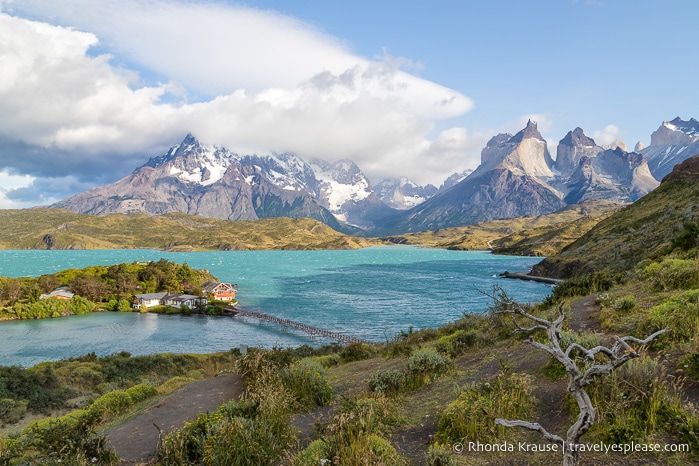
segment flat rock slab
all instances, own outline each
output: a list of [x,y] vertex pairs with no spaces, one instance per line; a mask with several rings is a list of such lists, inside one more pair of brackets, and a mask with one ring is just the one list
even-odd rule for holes
[[182,427],[186,422],[196,419],[199,414],[215,411],[220,405],[232,399],[238,399],[241,393],[241,378],[234,374],[228,374],[209,379],[193,382],[177,390],[140,414],[120,425],[105,431],[109,446],[113,447],[124,464],[138,464],[145,463],[153,459],[157,449],[159,438],[159,433],[156,424],[165,434]]

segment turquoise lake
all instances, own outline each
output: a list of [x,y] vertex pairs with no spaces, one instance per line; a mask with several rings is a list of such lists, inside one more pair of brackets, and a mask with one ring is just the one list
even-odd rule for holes
[[[37,276],[65,269],[127,262],[165,259],[209,271],[221,280],[237,284],[240,307],[375,341],[382,342],[409,328],[436,327],[459,318],[465,313],[484,311],[490,300],[481,292],[499,284],[520,302],[537,302],[551,293],[550,285],[498,278],[503,271],[519,272],[528,270],[542,258],[491,255],[487,252],[455,251],[398,246],[386,246],[345,251],[217,251],[187,253],[173,253],[151,250],[27,251],[0,251],[0,277]],[[241,345],[268,347],[327,343],[275,326],[241,318],[221,317],[144,315],[136,313],[96,313],[64,318],[0,323],[0,365],[31,366],[39,362],[77,356],[93,351],[100,356],[126,350],[135,355],[169,352],[184,353],[203,353],[228,350]]]

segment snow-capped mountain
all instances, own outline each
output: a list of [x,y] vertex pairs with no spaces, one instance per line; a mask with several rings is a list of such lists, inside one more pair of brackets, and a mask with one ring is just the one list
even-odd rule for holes
[[435,194],[439,190],[434,186],[430,184],[426,186],[421,186],[411,181],[405,177],[399,178],[385,178],[380,182],[374,188],[382,202],[388,206],[400,210],[406,210],[416,206],[424,202]]
[[688,121],[684,121],[679,116],[670,121],[664,121],[658,129],[651,134],[651,144],[639,151],[648,161],[650,170],[654,177],[659,180],[671,172],[674,166],[695,155],[699,154],[699,121],[693,118]]
[[389,210],[376,196],[368,179],[353,162],[346,160],[333,163],[317,160],[309,163],[294,154],[240,155],[224,147],[202,143],[189,134],[183,141],[161,156],[153,158],[126,177],[112,184],[89,190],[53,205],[79,212],[96,214],[140,211],[152,214],[182,212],[209,217],[239,220],[251,220],[273,216],[310,217],[323,221],[337,229],[343,229],[343,223],[371,229],[371,217],[386,215]]
[[240,155],[224,147],[202,143],[191,135],[162,155],[154,158],[117,182],[82,193],[53,205],[84,213],[143,212],[154,214],[181,212],[208,217],[238,220],[250,220],[275,216],[308,217],[322,221],[339,231],[357,233],[359,229],[379,235],[466,225],[492,219],[548,213],[570,204],[596,198],[631,203],[657,187],[659,178],[675,164],[699,153],[699,121],[675,119],[664,123],[652,134],[650,146],[628,153],[621,141],[607,147],[599,146],[578,127],[559,141],[555,161],[551,156],[535,122],[531,121],[517,134],[498,134],[491,139],[481,153],[481,163],[476,170],[453,174],[438,189],[430,185],[422,187],[404,178],[387,178],[374,187],[356,164],[348,159],[339,161],[305,160],[292,153],[257,155]]

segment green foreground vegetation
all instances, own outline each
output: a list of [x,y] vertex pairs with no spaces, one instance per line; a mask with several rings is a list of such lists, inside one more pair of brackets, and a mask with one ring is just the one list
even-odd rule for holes
[[[100,464],[117,464],[114,452],[106,448],[101,426],[137,409],[142,400],[161,395],[161,385],[200,378],[222,369],[231,369],[243,377],[243,396],[199,417],[164,437],[152,464],[165,465],[315,465],[320,464],[365,465],[451,465],[513,463],[561,464],[560,453],[537,451],[480,451],[458,454],[453,447],[474,442],[491,445],[547,444],[537,433],[494,425],[496,417],[540,422],[547,430],[563,434],[577,416],[576,406],[566,394],[563,366],[522,341],[509,317],[497,313],[497,301],[489,312],[470,315],[437,329],[406,330],[386,344],[337,346],[252,351],[242,357],[237,350],[221,355],[129,357],[126,353],[100,358],[93,355],[24,369],[4,367],[0,373],[0,419],[9,426],[28,414],[64,414],[60,417],[9,428],[0,444],[0,464],[22,464],[27,461],[55,464],[88,464],[96,457]],[[582,464],[608,464],[609,460],[636,463],[688,464],[699,462],[699,415],[695,406],[699,379],[699,259],[667,257],[659,261],[646,261],[621,274],[598,273],[563,282],[546,301],[526,308],[538,316],[550,318],[562,301],[567,314],[563,345],[575,343],[588,347],[613,342],[614,335],[632,335],[642,338],[661,328],[670,329],[613,374],[599,377],[587,390],[599,415],[583,441],[608,445],[641,444],[680,446],[690,451],[633,452],[628,455],[584,452]],[[591,303],[594,309],[588,316],[576,316],[583,308],[581,302]],[[79,409],[65,413],[70,401],[80,399]],[[534,338],[545,342],[546,334],[534,332]],[[580,368],[592,362],[579,359]]]

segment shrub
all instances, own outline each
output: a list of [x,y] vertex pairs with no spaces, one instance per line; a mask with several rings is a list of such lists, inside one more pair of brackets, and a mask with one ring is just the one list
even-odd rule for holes
[[157,389],[151,385],[147,384],[138,384],[126,390],[126,394],[130,397],[133,403],[138,403],[152,397],[156,396],[158,393]]
[[101,419],[112,417],[126,412],[133,404],[132,398],[126,391],[120,390],[114,390],[103,395],[94,401],[88,409],[91,412],[96,414]]
[[658,291],[663,291],[695,288],[699,286],[699,268],[696,260],[687,260],[670,258],[666,258],[659,262],[654,262],[646,266],[641,272],[641,277],[650,282],[654,289]]
[[435,349],[441,353],[452,357],[456,357],[464,352],[468,348],[479,346],[488,342],[488,339],[475,329],[471,329],[467,330],[458,330],[452,334],[441,337],[439,339],[435,344]]
[[449,360],[443,355],[430,348],[416,350],[407,361],[407,370],[412,383],[419,387],[431,382],[448,371],[451,366]]
[[279,458],[283,451],[289,447],[293,439],[293,433],[289,425],[280,425],[270,418],[258,416],[254,418],[236,417],[228,421],[212,425],[205,446],[202,464],[207,465],[271,466],[279,464]]
[[593,293],[609,291],[614,284],[622,282],[624,278],[622,274],[612,275],[606,271],[602,271],[584,275],[569,277],[563,282],[555,286],[551,295],[542,302],[545,307],[554,306],[566,298],[578,296],[585,296]]
[[317,466],[322,464],[323,459],[330,460],[329,449],[326,442],[322,439],[319,439],[312,442],[303,450],[299,453],[293,461],[293,466]]
[[369,382],[369,387],[371,392],[382,393],[388,395],[393,395],[402,392],[406,387],[406,373],[407,372],[393,369],[381,371],[373,374]]
[[314,356],[314,360],[318,362],[322,367],[327,368],[336,366],[340,364],[340,355],[335,353],[330,354],[319,356]]
[[681,400],[674,394],[674,390],[668,386],[667,378],[657,361],[645,356],[630,361],[606,377],[598,380],[593,384],[588,392],[598,414],[596,427],[603,440],[613,443],[640,442],[660,432],[678,432],[692,419],[684,411]]
[[297,458],[295,465],[306,465],[302,461],[310,460],[316,455],[333,460],[333,464],[340,464],[350,466],[357,466],[370,464],[398,466],[408,464],[396,451],[394,447],[383,437],[391,427],[401,422],[394,403],[382,396],[371,398],[345,399],[342,404],[342,409],[340,413],[335,415],[326,429],[323,439],[325,446],[315,444],[313,451],[304,451]]
[[290,417],[290,400],[285,389],[277,379],[264,379],[274,373],[267,372],[266,374],[259,374],[254,385],[249,386],[245,401],[239,402],[231,402],[223,405],[214,413],[200,415],[196,421],[187,424],[181,429],[168,434],[162,441],[157,454],[157,464],[168,465],[182,465],[186,464],[260,466],[279,464],[280,457],[295,442],[295,434],[289,425]]
[[425,462],[426,466],[456,466],[457,464],[453,454],[452,449],[448,444],[444,445],[438,442],[429,446],[425,458]]
[[14,424],[23,418],[26,414],[28,402],[26,400],[0,399],[0,422],[3,424]]
[[699,379],[699,350],[694,352],[687,355],[682,359],[681,364],[685,366],[687,374],[688,374],[695,379]]
[[37,452],[31,464],[68,463],[66,464],[90,464],[96,462],[100,464],[112,464],[116,462],[115,454],[106,447],[106,437],[95,434],[95,428],[99,419],[95,413],[82,411],[55,419],[49,419],[43,422],[33,424],[22,432],[29,440],[29,451]]
[[282,381],[289,389],[300,404],[307,408],[314,406],[323,406],[329,403],[332,398],[332,389],[325,375],[325,372],[321,365],[310,359],[304,359],[294,363],[287,369],[282,372]]
[[625,296],[614,301],[612,305],[613,309],[619,312],[626,313],[632,310],[636,307],[636,299],[632,296]]
[[661,347],[670,341],[685,342],[693,338],[699,337],[699,290],[685,291],[678,296],[667,300],[661,304],[652,308],[647,318],[639,327],[639,332],[648,334],[669,327],[670,332],[660,336],[650,344],[654,347]]
[[478,441],[492,441],[503,438],[508,431],[504,426],[496,425],[493,421],[497,418],[514,419],[525,419],[531,416],[534,408],[535,400],[533,394],[533,378],[527,374],[513,373],[508,370],[504,370],[497,376],[489,381],[469,385],[464,389],[456,400],[447,406],[440,418],[438,424],[437,438],[441,441],[447,442],[467,440]]
[[362,360],[367,359],[374,357],[377,353],[377,349],[373,346],[365,343],[351,343],[342,349],[340,353],[341,360],[344,362],[349,362]]

